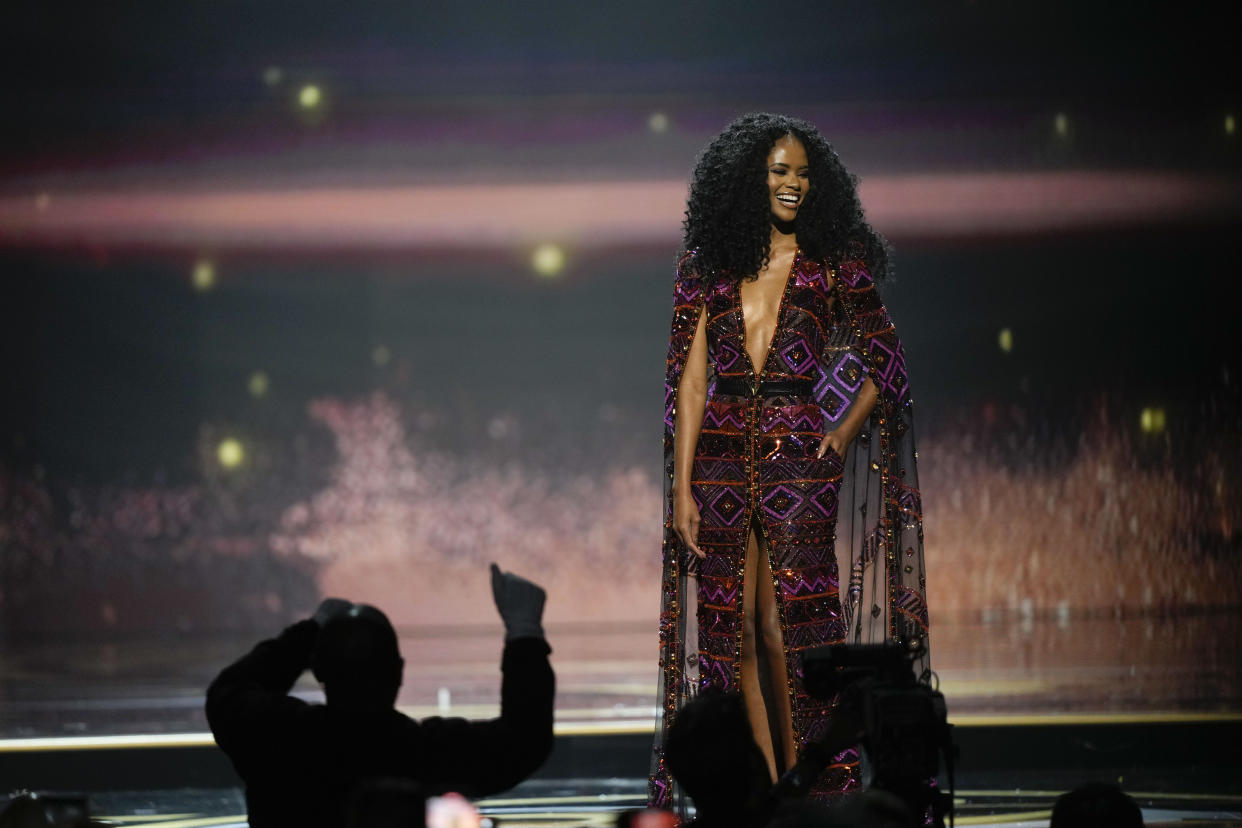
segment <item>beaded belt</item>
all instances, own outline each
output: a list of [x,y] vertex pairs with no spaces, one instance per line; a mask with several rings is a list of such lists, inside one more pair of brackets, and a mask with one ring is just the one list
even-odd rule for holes
[[798,379],[763,380],[756,386],[744,377],[717,377],[715,384],[715,394],[743,397],[775,397],[779,396],[796,397],[811,397],[815,386],[811,380]]

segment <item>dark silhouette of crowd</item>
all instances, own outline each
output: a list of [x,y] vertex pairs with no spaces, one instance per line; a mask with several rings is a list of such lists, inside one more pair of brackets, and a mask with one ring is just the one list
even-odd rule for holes
[[[453,792],[476,798],[509,789],[538,769],[552,749],[554,680],[541,621],[546,594],[539,586],[491,565],[494,601],[505,626],[500,717],[486,721],[436,717],[417,722],[393,709],[405,670],[395,631],[386,616],[377,608],[338,599],[325,599],[313,617],[292,624],[276,638],[262,642],[218,675],[207,692],[207,717],[217,743],[227,753],[244,782],[251,828],[411,825],[414,815],[422,813],[422,798]],[[308,668],[323,686],[326,704],[311,704],[288,694],[296,681]]]
[[[788,775],[774,785],[748,723],[744,702],[738,695],[711,692],[701,695],[679,711],[665,746],[665,758],[674,778],[695,805],[695,818],[685,828],[917,828],[927,823],[925,815],[889,791],[872,789],[845,795],[829,806],[798,797],[788,783]],[[1116,785],[1090,782],[1057,798],[1049,828],[1143,828],[1142,814],[1137,804]],[[848,692],[839,696],[835,719],[819,748],[833,754],[862,740],[861,718]],[[620,827],[637,824],[632,817],[619,821]]]
[[[738,694],[706,692],[680,709],[665,746],[665,758],[673,777],[695,804],[695,819],[687,825],[697,828],[854,828],[914,828],[922,823],[900,798],[882,791],[866,791],[846,796],[829,807],[803,798],[790,780],[803,768],[797,767],[774,785],[759,747],[754,740],[744,703]],[[843,693],[830,728],[817,748],[832,755],[857,743],[862,735],[858,716],[850,699]]]
[[[405,668],[394,627],[379,608],[332,598],[323,601],[313,616],[287,627],[278,637],[264,641],[220,673],[207,691],[207,714],[213,733],[244,781],[251,827],[296,826],[307,828],[421,828],[426,824],[479,825],[478,814],[464,797],[482,797],[510,789],[536,771],[552,750],[554,679],[541,619],[546,596],[541,587],[491,565],[493,597],[505,628],[500,717],[484,721],[437,717],[416,721],[393,709]],[[664,746],[664,757],[677,784],[693,803],[695,817],[682,828],[913,828],[927,824],[927,816],[891,792],[875,789],[847,794],[828,806],[804,798],[791,780],[808,758],[774,784],[751,730],[741,696],[709,690],[679,710]],[[1142,814],[1137,804],[1114,784],[1088,783],[1057,798],[1049,828],[1143,828]],[[16,793],[0,816],[0,828],[90,828],[85,798]],[[832,755],[866,739],[857,701],[844,692],[838,698],[833,721],[817,749]],[[648,809],[621,813],[617,828],[671,828],[679,824],[673,813]],[[323,686],[326,704],[311,704],[289,694],[296,681],[308,668]],[[429,798],[449,814],[428,822]]]
[[[299,621],[223,670],[208,689],[207,714],[213,733],[245,782],[250,824],[255,828],[302,826],[309,828],[400,828],[425,825],[427,799],[450,793],[476,798],[509,789],[531,775],[551,752],[554,681],[541,622],[545,595],[541,587],[491,565],[494,600],[505,627],[500,717],[485,722],[439,717],[416,722],[393,709],[405,667],[394,628],[379,608],[330,598],[308,619]],[[887,790],[866,790],[847,795],[828,806],[801,797],[797,774],[814,776],[815,753],[830,756],[866,740],[858,703],[850,693],[840,694],[829,731],[789,774],[774,783],[753,734],[740,695],[708,691],[678,711],[663,750],[671,774],[694,805],[694,819],[685,828],[917,828],[927,816]],[[1140,809],[1115,786],[1089,785],[1060,797],[1052,814],[1052,828],[1095,826],[1142,827]],[[643,810],[620,815],[618,828],[676,825],[672,813]],[[288,694],[307,668],[323,686],[326,704],[310,704]],[[450,807],[470,808],[461,796],[435,801]]]

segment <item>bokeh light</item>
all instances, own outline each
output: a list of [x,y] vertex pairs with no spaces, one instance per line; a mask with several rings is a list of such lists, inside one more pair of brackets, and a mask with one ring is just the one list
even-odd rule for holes
[[235,438],[229,437],[221,440],[217,448],[217,460],[224,469],[236,469],[245,462],[245,452],[243,444]]
[[1164,409],[1160,407],[1144,407],[1140,413],[1140,426],[1143,432],[1151,434],[1155,434],[1163,432],[1166,426],[1166,414]]
[[667,114],[663,112],[657,111],[650,114],[648,121],[648,127],[651,132],[659,134],[665,133],[668,129],[670,125],[670,120]]
[[1225,116],[1224,121],[1224,129],[1226,134],[1230,136],[1234,135],[1236,130],[1236,120],[1234,115],[1231,113]]
[[284,78],[284,73],[280,66],[267,66],[263,71],[262,76],[263,82],[269,87],[273,88],[281,84]]
[[208,259],[200,259],[194,265],[192,272],[191,279],[193,287],[199,291],[207,291],[213,289],[216,283],[216,272],[214,263]]
[[313,110],[318,108],[323,102],[323,93],[319,86],[312,84],[306,84],[299,89],[298,98],[299,106],[306,110]]
[[391,360],[391,351],[385,345],[378,345],[373,348],[371,355],[371,359],[376,366],[386,366]]
[[998,334],[998,346],[1003,353],[1010,353],[1013,347],[1013,334],[1011,329],[1007,328],[1002,328]]
[[35,198],[35,208],[40,212],[44,212],[50,207],[51,201],[51,197],[49,193],[45,192],[39,192]]
[[247,386],[250,395],[256,398],[261,398],[267,395],[270,387],[270,383],[268,375],[262,371],[254,371],[248,379]]
[[1054,118],[1054,128],[1057,135],[1063,138],[1068,136],[1069,130],[1069,120],[1067,114],[1063,112],[1057,112]]
[[531,266],[540,277],[547,278],[553,278],[557,276],[563,271],[566,264],[566,254],[560,246],[549,243],[537,245],[531,256]]

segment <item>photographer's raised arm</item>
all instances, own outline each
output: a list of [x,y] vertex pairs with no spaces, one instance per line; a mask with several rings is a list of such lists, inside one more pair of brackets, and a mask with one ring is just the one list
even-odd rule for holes
[[494,563],[491,568],[494,601],[505,625],[506,641],[503,655],[500,717],[486,721],[432,718],[421,723],[431,753],[436,757],[429,770],[435,777],[427,780],[431,793],[439,786],[475,797],[506,791],[535,771],[550,754],[553,744],[553,707],[556,681],[548,659],[550,649],[544,637],[541,620],[546,595],[541,587],[510,573],[504,573]]
[[230,753],[241,742],[260,738],[264,723],[271,720],[271,715],[276,708],[304,706],[304,702],[287,695],[295,682],[308,667],[320,627],[314,619],[306,619],[287,627],[278,637],[260,642],[248,653],[220,672],[207,691],[206,713],[209,724],[218,744]]

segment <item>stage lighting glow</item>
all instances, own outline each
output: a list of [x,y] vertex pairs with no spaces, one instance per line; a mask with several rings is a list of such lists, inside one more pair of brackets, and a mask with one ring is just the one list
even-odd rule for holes
[[262,81],[269,87],[276,87],[284,80],[284,72],[279,66],[267,66],[262,73]]
[[383,366],[388,364],[391,360],[391,352],[386,346],[378,345],[373,350],[371,356],[373,363],[377,366]]
[[564,250],[558,245],[547,243],[536,246],[531,257],[531,266],[540,277],[547,278],[554,278],[562,272],[566,263],[566,256]]
[[1013,346],[1013,334],[1010,328],[1002,328],[998,334],[998,345],[1001,351],[1005,353],[1010,353]]
[[192,273],[191,279],[193,287],[197,290],[205,292],[210,290],[216,285],[216,275],[214,263],[207,259],[200,259],[195,264]]
[[262,398],[268,393],[270,385],[268,375],[262,371],[255,371],[250,376],[247,383],[247,387],[250,394],[256,398]]
[[1069,131],[1069,123],[1068,116],[1064,113],[1059,112],[1055,115],[1054,122],[1054,127],[1058,136],[1063,138],[1067,136]]
[[648,119],[648,127],[651,132],[659,134],[666,132],[670,125],[670,120],[667,114],[658,111],[652,113]]
[[1140,426],[1143,432],[1153,434],[1163,432],[1166,426],[1166,415],[1164,409],[1159,407],[1144,407],[1140,413]]
[[1235,134],[1236,128],[1236,120],[1233,114],[1226,114],[1224,121],[1224,127],[1226,134],[1231,136]]
[[223,468],[234,469],[242,465],[245,459],[245,452],[242,443],[237,439],[230,437],[222,440],[217,447],[217,460]]
[[317,85],[311,84],[306,84],[300,90],[298,96],[298,103],[303,109],[312,110],[320,106],[323,100],[323,95],[321,90]]
[[51,201],[50,193],[45,192],[39,192],[35,198],[35,208],[40,212],[44,212],[50,207]]

